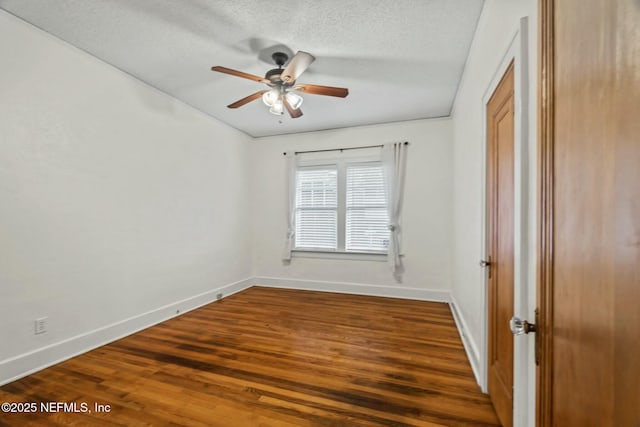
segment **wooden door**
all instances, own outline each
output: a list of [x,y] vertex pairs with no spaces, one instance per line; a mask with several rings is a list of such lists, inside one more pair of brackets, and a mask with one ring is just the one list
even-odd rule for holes
[[513,335],[509,327],[509,321],[513,315],[514,301],[514,67],[512,63],[508,68],[487,104],[487,198],[488,252],[491,262],[488,271],[488,308],[489,312],[488,335],[488,391],[499,418],[504,427],[512,426],[513,403]]
[[640,427],[640,20],[640,0],[540,0],[540,60],[539,189],[539,302],[541,314],[541,363],[538,369],[538,424],[544,426]]

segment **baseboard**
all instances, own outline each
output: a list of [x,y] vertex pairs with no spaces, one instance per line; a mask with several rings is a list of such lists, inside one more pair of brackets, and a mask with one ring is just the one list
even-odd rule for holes
[[253,283],[253,279],[245,279],[169,304],[147,312],[67,339],[11,358],[0,361],[0,385],[6,384],[33,373],[129,335],[217,300],[217,295],[222,294],[223,298],[248,288]]
[[450,297],[450,305],[453,316],[463,343],[464,348],[471,365],[475,377],[477,382],[483,391],[486,391],[486,387],[484,387],[483,377],[482,374],[480,353],[473,337],[467,333],[468,329],[467,324],[462,314],[457,307],[458,305],[453,294]]
[[319,291],[387,297],[442,302],[450,302],[448,291],[395,286],[386,286],[344,282],[320,281],[296,279],[268,277],[257,276],[252,279],[252,283],[256,286]]

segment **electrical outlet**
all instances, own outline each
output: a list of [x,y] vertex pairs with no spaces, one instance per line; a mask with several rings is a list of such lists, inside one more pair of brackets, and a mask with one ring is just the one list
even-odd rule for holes
[[35,319],[34,323],[35,327],[34,333],[37,334],[42,334],[46,332],[47,328],[47,317],[43,317],[41,318]]

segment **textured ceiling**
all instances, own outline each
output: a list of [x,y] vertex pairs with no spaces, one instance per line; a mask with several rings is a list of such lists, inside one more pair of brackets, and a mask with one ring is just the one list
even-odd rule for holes
[[[0,0],[0,7],[198,109],[252,136],[262,136],[445,116],[449,115],[482,5],[483,0],[193,0]],[[266,87],[260,83],[210,71],[211,66],[220,65],[261,76],[272,67],[270,56],[276,49],[292,54],[301,49],[312,54],[317,58],[297,82],[350,88],[346,99],[306,94],[302,108],[304,115],[298,119],[270,114],[260,99],[237,109],[227,109],[226,105]]]

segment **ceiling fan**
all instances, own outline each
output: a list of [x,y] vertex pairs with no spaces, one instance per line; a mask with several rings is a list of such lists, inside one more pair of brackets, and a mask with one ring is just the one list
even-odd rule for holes
[[292,118],[297,118],[303,115],[300,109],[303,99],[297,92],[345,98],[348,94],[348,89],[335,87],[296,83],[297,79],[309,66],[316,58],[310,54],[299,50],[288,63],[285,69],[281,68],[287,63],[288,55],[282,52],[276,52],[272,54],[272,58],[278,67],[270,70],[263,77],[238,71],[220,66],[214,66],[211,70],[267,84],[271,89],[256,92],[227,106],[229,108],[238,108],[261,97],[266,105],[270,107],[269,112],[278,115],[283,115],[285,107]]

